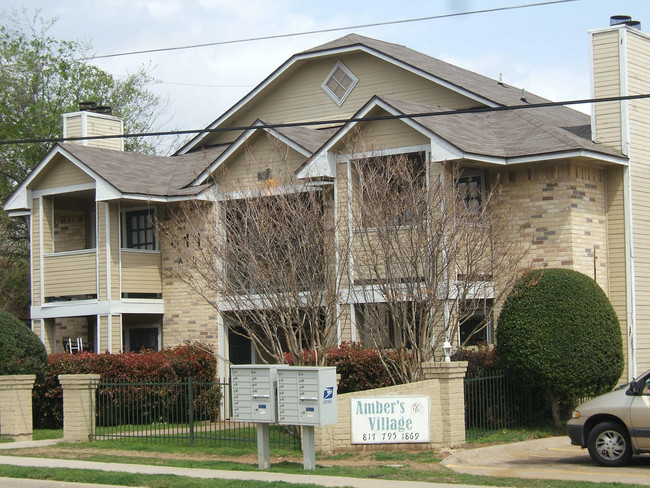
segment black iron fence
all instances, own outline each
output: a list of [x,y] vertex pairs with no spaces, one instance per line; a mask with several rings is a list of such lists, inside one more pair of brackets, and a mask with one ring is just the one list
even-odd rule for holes
[[[230,385],[226,383],[198,381],[190,378],[179,381],[149,381],[137,382],[99,381],[96,386],[96,426],[90,437],[96,440],[119,439],[171,442],[193,446],[197,444],[219,446],[255,446],[257,439],[256,424],[236,421],[229,419]],[[300,449],[300,436],[280,426],[272,426],[270,434],[270,444],[291,449]]]
[[[502,371],[481,372],[478,376],[467,377],[464,382],[465,408],[466,440],[473,440],[481,437],[488,433],[506,429],[529,428],[545,428],[553,425],[553,418],[549,403],[543,391],[520,384],[509,377]],[[575,406],[588,399],[578,399],[572,402],[564,402],[559,405],[561,418],[566,422]]]

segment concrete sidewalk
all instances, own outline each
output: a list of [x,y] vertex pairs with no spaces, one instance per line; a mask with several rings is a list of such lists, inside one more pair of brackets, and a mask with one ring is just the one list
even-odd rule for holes
[[[263,471],[234,471],[128,464],[70,460],[65,459],[0,456],[0,464],[28,467],[57,468],[84,469],[126,473],[174,475],[208,479],[247,480],[312,484],[328,487],[379,488],[393,488],[398,485],[402,488],[485,488],[472,485],[463,485],[453,484],[354,478],[303,474],[274,473]],[[20,484],[8,485],[2,484],[1,486],[10,486],[36,488],[46,487],[67,488],[96,488],[96,485],[88,485],[58,482],[51,484]],[[16,480],[20,482],[27,482],[24,480]],[[106,484],[101,487],[106,488]]]

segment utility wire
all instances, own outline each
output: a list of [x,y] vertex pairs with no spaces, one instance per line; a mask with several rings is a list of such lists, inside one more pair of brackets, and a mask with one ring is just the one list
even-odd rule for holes
[[280,34],[240,39],[222,41],[182,46],[159,48],[93,56],[81,58],[77,60],[84,61],[142,54],[164,52],[193,49],[214,46],[284,38],[303,36],[308,35],[374,27],[419,22],[453,17],[496,12],[519,9],[565,3],[575,2],[581,0],[551,0],[542,2],[478,10],[460,12],[424,17],[355,25],[351,26],[306,31],[284,34]]
[[429,112],[422,112],[405,114],[356,117],[340,119],[265,124],[265,123],[255,125],[211,128],[164,131],[115,135],[92,136],[80,137],[7,140],[0,140],[0,145],[38,143],[45,143],[124,138],[151,137],[229,132],[234,131],[245,131],[253,129],[273,129],[293,127],[301,127],[331,125],[342,125],[352,122],[360,122],[444,116],[464,114],[484,113],[510,111],[572,105],[646,99],[650,99],[650,93],[634,95],[572,100],[556,102],[528,103],[519,105],[492,107],[485,107]]

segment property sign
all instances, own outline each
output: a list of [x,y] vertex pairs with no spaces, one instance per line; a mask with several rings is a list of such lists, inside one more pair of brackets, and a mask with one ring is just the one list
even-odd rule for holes
[[429,397],[367,397],[369,398],[351,398],[351,421],[352,443],[357,444],[412,443],[424,443],[429,442],[430,436],[429,401]]

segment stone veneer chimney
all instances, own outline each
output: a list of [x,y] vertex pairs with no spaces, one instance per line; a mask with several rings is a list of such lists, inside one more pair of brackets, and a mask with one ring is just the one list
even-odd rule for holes
[[[123,123],[121,119],[112,115],[110,107],[98,106],[93,102],[81,102],[79,105],[80,110],[77,112],[63,114],[63,137],[83,137],[102,136],[123,135]],[[108,138],[106,139],[86,139],[69,142],[83,145],[123,151],[124,147],[123,138]]]

